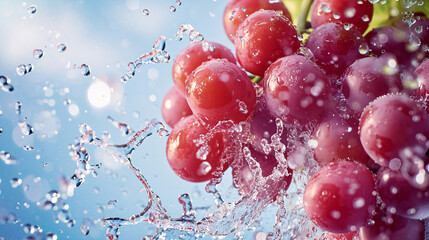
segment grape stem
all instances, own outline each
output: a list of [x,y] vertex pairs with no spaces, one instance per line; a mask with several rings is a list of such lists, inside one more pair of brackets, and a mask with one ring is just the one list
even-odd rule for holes
[[314,0],[303,0],[301,4],[300,13],[298,20],[297,26],[297,30],[298,34],[302,34],[306,27],[307,19],[308,14],[311,8],[311,6]]
[[252,78],[251,79],[251,81],[257,84],[258,83],[263,79],[261,76],[252,75],[248,77]]

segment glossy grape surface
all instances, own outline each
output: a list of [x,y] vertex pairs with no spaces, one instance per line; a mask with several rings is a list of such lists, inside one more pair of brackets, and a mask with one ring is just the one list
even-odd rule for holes
[[231,50],[221,44],[213,42],[209,42],[203,41],[204,42],[193,43],[188,46],[181,51],[176,57],[173,64],[173,68],[172,72],[173,76],[173,80],[175,84],[182,94],[185,95],[185,87],[187,78],[191,75],[192,71],[198,67],[204,62],[214,59],[226,59],[232,63],[236,63],[236,60]]
[[237,37],[235,40],[236,53],[237,59],[241,66],[247,71],[255,75],[263,76],[266,69],[279,58],[294,54],[300,46],[300,43],[297,32],[291,21],[279,13],[271,10],[262,10],[254,13],[247,18],[239,27],[237,31]]
[[208,129],[193,115],[191,115],[178,122],[169,135],[166,148],[167,155],[167,159],[173,171],[180,177],[185,180],[193,182],[201,182],[209,180],[213,178],[212,172],[217,171],[224,171],[228,168],[229,164],[228,162],[222,162],[223,154],[226,144],[222,133],[216,133],[212,136],[208,137],[206,141],[206,145],[200,144],[201,135],[206,136],[208,133]]
[[224,59],[220,59],[206,62],[195,70],[191,75],[187,81],[186,92],[188,104],[195,115],[202,120],[210,124],[216,124],[220,121],[227,120],[231,120],[236,123],[245,120],[254,109],[256,102],[256,93],[252,83],[246,73],[236,65]]
[[353,231],[366,224],[375,208],[376,198],[374,194],[375,188],[374,177],[370,170],[362,164],[348,161],[343,161],[339,162],[333,162],[320,169],[310,180],[305,188],[304,197],[304,205],[307,215],[317,226],[326,231],[334,233],[347,233]]
[[299,55],[293,55],[280,59],[271,65],[267,71],[264,78],[264,91],[267,104],[273,115],[280,118],[287,123],[291,123],[297,120],[303,122],[307,122],[316,119],[320,119],[325,112],[330,98],[330,84],[329,80],[321,68],[316,64],[307,58]]
[[184,117],[191,115],[192,113],[191,109],[190,109],[186,100],[182,93],[178,90],[176,86],[172,86],[165,95],[162,103],[161,110],[162,115],[164,120],[170,127],[174,127],[177,122]]
[[270,0],[232,0],[226,5],[223,15],[223,25],[226,33],[229,38],[233,43],[236,37],[236,32],[240,24],[249,16],[253,13],[261,9],[268,10],[280,11],[282,15],[291,20],[291,16],[288,10],[285,5],[281,2],[270,2]]

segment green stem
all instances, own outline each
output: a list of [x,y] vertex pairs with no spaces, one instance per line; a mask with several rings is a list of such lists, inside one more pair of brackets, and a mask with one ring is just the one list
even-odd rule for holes
[[253,76],[250,77],[252,82],[257,83],[259,83],[263,78],[260,76],[255,76],[257,75]]
[[313,0],[303,0],[301,5],[299,18],[298,21],[297,26],[297,30],[298,34],[300,34],[305,30],[307,19],[308,14],[311,8],[311,6],[313,2]]

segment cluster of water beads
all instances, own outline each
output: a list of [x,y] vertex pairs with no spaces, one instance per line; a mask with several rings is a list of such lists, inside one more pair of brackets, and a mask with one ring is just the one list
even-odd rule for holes
[[3,91],[8,92],[13,92],[14,88],[12,84],[11,86],[11,81],[8,77],[4,76],[0,76],[0,87]]
[[176,34],[175,39],[179,41],[180,41],[183,39],[183,35],[186,34],[190,35],[189,36],[189,41],[190,39],[191,43],[195,43],[203,41],[204,39],[203,35],[196,30],[194,28],[191,24],[182,24],[179,28],[178,32]]
[[32,71],[34,68],[33,64],[23,64],[19,65],[16,69],[16,73],[20,76],[22,76]]
[[151,52],[145,53],[139,57],[139,58],[134,61],[129,63],[128,65],[128,69],[127,74],[121,77],[121,82],[124,83],[126,82],[135,76],[135,71],[139,68],[144,64],[164,63],[168,63],[169,62],[171,58],[169,54],[165,49],[166,45],[166,37],[164,36],[160,36],[162,37],[157,38],[154,43]]

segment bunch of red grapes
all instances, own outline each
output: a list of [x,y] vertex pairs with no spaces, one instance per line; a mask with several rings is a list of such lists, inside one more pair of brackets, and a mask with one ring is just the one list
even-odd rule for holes
[[[422,13],[414,13],[404,21],[398,20],[390,25],[373,29],[364,35],[373,17],[374,5],[367,0],[314,0],[311,10],[311,31],[305,40],[297,31],[283,2],[264,0],[230,0],[224,12],[223,22],[226,33],[235,46],[235,55],[222,44],[205,41],[191,44],[180,52],[173,62],[174,85],[166,94],[162,107],[163,119],[173,128],[167,142],[167,158],[171,167],[179,177],[191,182],[216,181],[228,167],[232,166],[234,183],[241,195],[249,193],[255,185],[256,173],[266,178],[285,160],[287,167],[283,167],[282,190],[286,192],[296,169],[310,167],[310,161],[315,162],[317,170],[306,185],[303,200],[307,216],[320,228],[327,232],[323,239],[424,239],[424,219],[429,217],[429,117],[428,113],[429,73],[428,49],[429,39],[429,20]],[[301,143],[312,156],[300,165],[292,151],[298,150],[294,145]],[[299,136],[307,134],[307,138]]]

